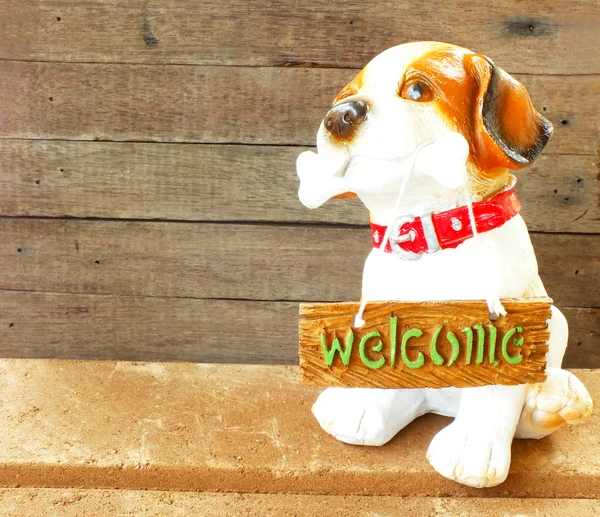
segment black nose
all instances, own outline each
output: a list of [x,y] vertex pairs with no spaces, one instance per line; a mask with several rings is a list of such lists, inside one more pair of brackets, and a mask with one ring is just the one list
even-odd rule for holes
[[368,107],[366,103],[362,101],[350,101],[338,105],[331,109],[327,114],[324,121],[324,125],[326,129],[332,136],[344,139],[348,139],[352,137],[355,130],[367,117]]

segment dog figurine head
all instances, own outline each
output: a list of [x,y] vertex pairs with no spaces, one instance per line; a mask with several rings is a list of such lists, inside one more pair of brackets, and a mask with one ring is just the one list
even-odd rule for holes
[[445,208],[449,203],[464,204],[465,192],[474,200],[486,199],[507,186],[512,179],[509,169],[520,169],[532,163],[551,137],[552,124],[533,108],[526,88],[484,56],[454,45],[432,42],[418,42],[396,46],[378,55],[340,92],[320,126],[317,137],[317,153],[305,152],[298,158],[297,169],[301,181],[299,195],[301,202],[310,208],[316,208],[332,197],[359,197],[371,212],[372,219],[385,219],[391,210],[406,174],[412,174],[402,201],[412,210]]

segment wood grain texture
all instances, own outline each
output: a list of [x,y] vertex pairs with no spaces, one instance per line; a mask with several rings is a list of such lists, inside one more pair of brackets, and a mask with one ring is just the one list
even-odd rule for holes
[[[298,304],[291,302],[262,302],[238,300],[207,300],[129,296],[60,294],[0,290],[0,358],[40,358],[174,361],[267,364],[298,364]],[[561,308],[569,323],[569,346],[565,359],[565,367],[600,368],[600,309]]]
[[[308,210],[299,203],[297,196],[298,182],[295,171],[295,161],[299,153],[309,148],[225,145],[155,144],[145,143],[0,140],[0,215],[60,217],[226,221],[284,222],[317,222],[367,225],[368,213],[358,200],[331,201],[318,210]],[[600,181],[594,156],[542,155],[532,166],[518,175],[517,191],[523,206],[522,212],[530,229],[535,231],[600,233]]]
[[[544,382],[546,378],[545,369],[549,335],[547,323],[551,316],[552,299],[544,298],[503,300],[507,315],[493,322],[488,321],[489,310],[485,301],[411,302],[384,302],[368,304],[363,316],[365,323],[360,329],[352,326],[353,319],[360,309],[360,302],[351,302],[328,304],[301,304],[299,314],[299,360],[302,383],[312,386],[329,386],[371,388],[430,388],[483,386],[493,384],[512,385]],[[450,346],[451,337],[455,340],[454,346]],[[467,329],[470,333],[470,340],[465,335]],[[327,353],[333,353],[328,360]]]
[[569,346],[567,349],[563,363],[569,367],[585,367],[586,364],[594,365],[593,368],[600,368],[600,308],[590,309],[572,308],[562,310],[568,320],[569,326]]
[[[0,137],[51,139],[273,144],[313,145],[318,127],[333,99],[345,84],[355,75],[356,71],[336,69],[165,66],[161,65],[66,64],[0,61],[0,90],[4,92],[0,104]],[[535,105],[555,124],[555,133],[547,148],[547,153],[578,154],[593,154],[597,152],[599,119],[598,111],[589,108],[595,104],[600,83],[600,76],[517,76],[529,90]]]
[[0,291],[0,357],[93,359],[209,362],[224,363],[296,364],[298,355],[297,336],[298,304],[289,302],[261,302],[183,299],[179,298],[132,297],[56,294],[9,291]]
[[180,0],[114,2],[65,0],[22,2],[5,0],[0,19],[4,39],[0,54],[2,59],[104,62],[173,63],[251,65],[317,65],[360,68],[375,55],[391,46],[413,40],[432,40],[453,42],[487,54],[508,71],[559,74],[600,72],[600,61],[593,49],[598,46],[598,27],[600,11],[595,0],[544,1],[543,9],[536,3],[502,0],[491,5],[483,0],[459,0],[434,5],[406,1],[382,2],[376,0],[314,3],[309,0],[254,1],[250,4],[239,0],[229,2]]
[[[364,261],[371,248],[370,231],[365,228],[308,227],[294,226],[56,220],[1,218],[0,223],[0,264],[0,288],[57,292],[208,298],[235,298],[259,300],[316,301],[345,301],[359,298]],[[595,234],[531,234],[538,259],[540,272],[548,293],[559,306],[600,307],[600,251],[600,241]]]
[[47,488],[13,488],[0,490],[0,513],[5,517],[78,517],[100,516],[135,517],[179,517],[183,516],[206,517],[290,517],[319,517],[328,516],[361,517],[396,517],[400,516],[427,517],[443,513],[444,517],[463,517],[467,515],[484,515],[488,517],[506,517],[508,512],[512,515],[559,515],[563,517],[577,517],[600,514],[600,501],[587,499],[493,498],[445,498],[342,496],[287,494],[245,494],[148,491]]
[[[299,385],[297,367],[95,362],[4,360],[0,362],[0,390],[4,398],[0,408],[0,487],[101,488],[349,495],[445,496],[482,498],[482,490],[461,485],[437,475],[425,457],[429,441],[450,420],[432,415],[418,419],[384,447],[356,447],[338,442],[322,430],[310,410],[320,390]],[[594,438],[600,433],[600,415],[594,414],[586,425],[566,427],[541,440],[514,440],[510,473],[504,485],[484,490],[486,497],[600,498],[600,442]],[[600,395],[599,372],[580,370],[574,372],[596,401]]]
[[[0,288],[81,293],[80,305],[96,316],[73,315],[67,299],[55,310],[51,302],[14,297],[10,304],[10,320],[42,305],[46,310],[0,346],[32,355],[49,350],[61,356],[147,358],[271,362],[288,353],[281,336],[288,336],[296,305],[285,300],[341,300],[359,297],[361,269],[369,247],[367,234],[359,229],[283,227],[271,223],[324,223],[365,225],[366,213],[357,201],[332,202],[319,211],[306,211],[296,199],[295,157],[303,148],[268,147],[314,145],[316,129],[335,94],[374,56],[389,46],[411,40],[436,39],[461,44],[488,55],[527,86],[537,107],[553,122],[556,131],[542,159],[521,174],[518,190],[523,202],[523,216],[533,231],[558,232],[555,236],[533,235],[544,282],[558,304],[600,307],[599,242],[590,235],[559,234],[600,232],[598,154],[600,118],[596,107],[600,81],[600,5],[594,0],[567,0],[525,4],[519,0],[482,1],[459,0],[434,6],[407,1],[293,2],[286,0],[246,2],[175,0],[121,2],[98,0],[21,1],[0,0],[0,216],[25,216],[267,223],[264,228],[251,225],[181,225],[76,221],[0,220]],[[583,308],[574,314],[567,362],[597,361],[598,312]],[[227,346],[216,349],[205,345],[228,314]],[[265,344],[256,360],[255,351],[237,343],[237,335],[251,340],[251,327]],[[273,308],[260,302],[185,300],[179,297],[284,300]],[[246,146],[185,145],[174,142],[255,144]],[[347,256],[338,253],[351,241],[358,243]],[[269,329],[271,310],[283,326]],[[195,327],[197,310],[204,327]],[[0,304],[0,319],[8,308]]]

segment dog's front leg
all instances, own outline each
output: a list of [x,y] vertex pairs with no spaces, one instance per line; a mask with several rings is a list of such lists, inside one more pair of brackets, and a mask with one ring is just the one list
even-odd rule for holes
[[323,429],[339,440],[350,444],[378,446],[385,444],[397,433],[416,418],[427,412],[428,407],[424,389],[379,389],[357,388],[329,388],[322,392],[313,407],[313,413]]
[[430,445],[427,455],[428,459],[437,472],[448,478],[467,485],[477,487],[495,486],[503,482],[507,477],[510,465],[511,445],[523,406],[526,389],[526,385],[512,386],[491,386],[463,389],[459,411],[455,420],[435,436]]

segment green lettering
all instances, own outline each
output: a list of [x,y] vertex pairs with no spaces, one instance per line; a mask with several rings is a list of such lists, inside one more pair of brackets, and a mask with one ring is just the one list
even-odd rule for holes
[[477,332],[478,342],[477,354],[476,359],[476,364],[478,365],[482,364],[484,356],[484,347],[485,331],[482,325],[475,325],[474,327]]
[[[502,344],[502,354],[505,360],[510,364],[514,365],[518,364],[522,361],[523,357],[519,354],[518,356],[510,356],[508,353],[508,343],[511,337],[517,332],[521,332],[524,330],[520,327],[516,327],[507,332],[503,339]],[[514,339],[514,346],[519,347],[523,345],[524,339],[521,337]]]
[[433,337],[430,348],[430,355],[435,365],[440,366],[443,364],[443,357],[438,353],[437,348],[437,340],[440,333],[443,327],[444,326],[440,326],[436,331]]
[[447,366],[451,366],[455,361],[458,357],[460,350],[459,342],[458,341],[455,335],[452,331],[448,331],[447,338],[450,343],[452,347],[452,354],[450,360],[447,365]]
[[406,352],[406,348],[408,340],[413,337],[420,337],[424,334],[420,329],[416,328],[408,331],[402,336],[401,347],[401,355],[404,363],[408,368],[415,369],[419,368],[424,365],[425,359],[423,353],[419,351],[418,358],[414,361],[410,361],[407,356]]
[[496,339],[497,335],[497,331],[496,327],[492,325],[488,325],[488,327],[490,334],[489,344],[490,348],[489,349],[489,360],[490,364],[494,365],[498,365],[499,363],[495,358]]
[[348,338],[348,344],[343,352],[338,338],[334,338],[331,349],[327,349],[326,338],[323,332],[320,337],[321,344],[325,358],[326,364],[329,368],[332,364],[337,350],[345,366],[349,366],[351,352],[353,347],[354,335],[352,330],[350,330],[350,334]]
[[[365,348],[368,340],[374,337],[380,337],[380,333],[378,331],[374,331],[370,333],[363,336],[360,342],[359,347],[359,351],[361,359],[366,366],[373,369],[377,369],[382,367],[385,363],[385,358],[381,357],[379,360],[375,361],[371,360],[366,354]],[[372,347],[373,352],[379,352],[382,350],[383,344],[381,340],[379,340],[378,344]]]
[[390,363],[391,369],[395,367],[396,354],[397,344],[397,316],[393,315],[390,320],[390,338],[391,354]]
[[467,338],[466,364],[470,364],[471,362],[473,343],[473,332],[471,328],[470,327],[462,330],[462,332],[466,334]]

